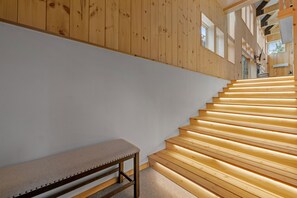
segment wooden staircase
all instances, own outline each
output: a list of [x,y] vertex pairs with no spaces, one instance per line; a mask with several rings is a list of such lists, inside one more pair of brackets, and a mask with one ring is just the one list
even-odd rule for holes
[[149,156],[150,166],[198,197],[224,197],[228,198],[237,197],[288,197],[297,198],[297,81],[292,77],[278,77],[271,78],[232,81],[219,96],[213,99],[213,103],[207,104],[205,109],[199,110],[199,116],[190,118],[190,125],[181,127],[179,136],[166,140],[166,149]]

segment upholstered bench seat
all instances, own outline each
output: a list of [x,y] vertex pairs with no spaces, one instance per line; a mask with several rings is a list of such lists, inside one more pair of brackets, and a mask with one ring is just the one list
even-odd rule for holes
[[[139,149],[135,146],[122,139],[118,139],[74,150],[54,155],[31,161],[11,166],[0,168],[0,197],[15,197],[27,194],[31,192],[49,187],[67,180],[81,178],[85,175],[93,174],[93,170],[100,171],[98,168],[103,167],[106,165],[116,165],[121,159],[130,158],[139,153]],[[47,190],[53,189],[52,187]],[[113,162],[117,163],[112,164]],[[70,182],[63,182],[68,183]]]

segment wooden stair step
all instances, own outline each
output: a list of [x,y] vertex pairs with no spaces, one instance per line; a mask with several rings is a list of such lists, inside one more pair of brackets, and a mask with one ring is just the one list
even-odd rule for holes
[[297,133],[296,128],[288,127],[280,127],[276,125],[272,125],[256,123],[239,121],[226,119],[216,118],[207,117],[203,117],[199,116],[201,117],[196,117],[190,118],[190,124],[193,125],[198,125],[199,127],[199,121],[209,121],[218,123],[227,124],[244,127],[267,130],[272,131],[283,133],[292,134],[296,135]]
[[219,198],[219,196],[211,192],[199,185],[194,182],[198,179],[191,172],[187,170],[183,170],[183,168],[175,165],[165,160],[164,160],[153,154],[149,156],[149,163],[152,168],[160,173],[169,179],[185,189],[197,197],[214,198]]
[[282,86],[293,85],[297,85],[297,81],[293,80],[285,80],[281,81],[276,81],[260,82],[252,82],[240,83],[242,82],[237,83],[237,82],[235,83],[227,84],[227,87],[245,87],[258,86],[256,87],[263,86]]
[[260,159],[263,164],[266,164],[277,169],[281,169],[285,170],[295,176],[291,176],[297,179],[297,166],[296,168],[297,160],[297,156],[289,155],[253,146],[245,144],[211,136],[199,133],[197,133],[192,135],[192,137],[179,135],[181,136],[175,137],[178,139],[182,139],[198,144],[213,148],[213,149],[220,150],[223,152],[237,154],[235,155],[241,156],[252,161],[258,162]]
[[200,117],[212,118],[217,119],[223,119],[229,122],[230,121],[236,121],[246,123],[256,124],[261,125],[273,126],[275,130],[279,130],[284,131],[288,130],[291,131],[296,132],[297,128],[297,119],[285,118],[270,117],[266,116],[251,115],[247,114],[231,113],[223,112],[219,112],[208,110],[200,110],[199,113],[199,117],[194,117],[194,119],[200,119]]
[[267,106],[286,107],[297,107],[297,99],[271,99],[265,98],[267,99],[261,98],[251,98],[253,97],[247,98],[234,98],[214,97],[213,100],[214,103],[223,104],[229,104],[246,105],[263,106]]
[[[177,171],[176,167],[180,167],[184,169],[189,171],[193,178],[197,178],[194,182],[211,191],[213,191],[217,194],[222,197],[259,197],[276,196],[276,195],[250,184],[230,175],[229,175],[198,162],[191,159],[185,156],[183,156],[173,151],[164,150],[157,153],[152,157],[159,162],[167,165],[174,170]],[[179,174],[183,174],[181,171]]]
[[277,81],[281,81],[294,80],[294,76],[284,76],[280,77],[273,77],[261,78],[249,79],[233,80],[230,82],[235,83],[247,83],[256,82],[254,83],[259,82],[269,82],[273,81],[273,82]]
[[273,117],[292,118],[297,119],[297,108],[295,107],[271,107],[247,105],[243,105],[225,104],[218,104],[208,103],[206,106],[206,110],[211,110],[223,112],[234,113],[238,113],[256,115],[268,116]]
[[258,174],[248,171],[217,159],[201,154],[197,153],[181,147],[178,147],[169,143],[166,145],[166,149],[178,153],[183,156],[185,156],[198,163],[201,165],[222,173],[229,177],[234,177],[242,181],[250,184],[259,188],[266,190],[275,194],[283,197],[287,197],[292,196],[296,194],[296,189],[292,189],[292,187],[285,186],[277,182],[272,181],[267,179],[263,181],[263,177]]
[[291,91],[287,91],[289,92],[221,92],[219,93],[219,97],[240,98],[252,97],[255,98],[279,98],[292,99],[296,99],[297,97],[297,92]]
[[256,87],[258,86],[244,87],[231,87],[223,88],[224,93],[225,92],[230,92],[228,91],[235,92],[251,92],[249,91],[258,92],[268,92],[273,91],[273,92],[290,91],[297,91],[297,86],[293,85],[289,85],[285,86],[262,86]]
[[209,120],[199,120],[198,124],[192,125],[189,126],[194,127],[200,128],[203,127],[204,129],[207,128],[211,130],[214,129],[222,131],[222,133],[226,132],[228,133],[232,133],[241,135],[250,136],[256,138],[264,139],[279,142],[295,145],[297,146],[297,135],[295,134],[291,134],[280,132],[268,130],[253,128],[254,127],[241,126],[225,123],[218,122]]
[[[296,144],[290,144],[277,141],[269,140],[260,138],[256,138],[252,136],[242,135],[244,134],[232,133],[218,130],[195,126],[189,125],[190,126],[181,127],[180,130],[180,134],[183,136],[195,138],[195,137],[196,136],[192,134],[198,133],[215,137],[233,141],[245,144],[262,148],[280,152],[288,154],[297,156],[297,148]],[[296,135],[296,141],[295,141],[297,144],[297,137]]]
[[297,187],[296,169],[288,166],[279,164],[268,160],[264,160],[260,158],[246,154],[216,146],[208,143],[183,137],[176,137],[166,140],[167,144],[168,143],[191,150],[191,151],[199,153],[225,162],[256,173],[270,178]]

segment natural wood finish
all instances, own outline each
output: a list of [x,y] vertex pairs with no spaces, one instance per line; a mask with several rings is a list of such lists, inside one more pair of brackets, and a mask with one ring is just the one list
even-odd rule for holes
[[131,0],[120,0],[119,15],[120,13],[119,20],[119,51],[127,53],[130,53],[131,49]]
[[142,27],[142,36],[141,53],[142,57],[148,58],[152,55],[150,55],[151,43],[151,21],[150,23],[151,17],[151,0],[142,0],[142,21],[141,25],[142,23],[141,29]]
[[150,46],[151,46],[150,51],[151,59],[154,60],[159,60],[159,0],[151,0],[151,4],[150,11],[151,15],[150,22],[151,29],[150,27],[151,32],[150,33],[151,36],[150,43],[151,41]]
[[142,37],[141,39],[142,33],[141,34],[142,30],[142,1],[136,0],[131,0],[131,10],[132,14],[131,23],[132,30],[131,28],[132,34],[131,39],[131,54],[141,56],[141,49]]
[[[117,177],[113,177],[115,178],[110,179],[105,182],[89,189],[73,197],[76,198],[83,198],[88,197],[98,192],[115,184],[118,182],[118,178]],[[147,162],[140,165],[139,169],[140,171],[144,170],[149,167],[149,163]],[[124,173],[129,176],[133,175],[133,169],[130,170]]]
[[238,10],[246,6],[251,5],[259,1],[257,0],[241,0],[237,2],[236,2],[233,4],[225,8],[224,9],[225,12],[228,13]]
[[16,0],[0,0],[0,18],[10,21],[15,22],[17,22],[18,3],[18,1]]
[[294,61],[294,72],[295,80],[297,80],[297,60],[296,56],[297,48],[297,38],[296,40],[297,36],[297,4],[296,0],[294,1],[293,2],[293,9],[294,7],[293,14],[293,38],[295,38],[294,41],[294,58],[295,56]]
[[158,21],[159,25],[159,51],[159,61],[164,62],[166,61],[166,1],[164,0],[160,0],[159,3],[159,17]]
[[89,0],[71,0],[70,3],[70,37],[76,39],[84,41],[89,41]]
[[119,46],[119,41],[118,43],[119,37],[119,1],[121,0],[110,0],[106,1],[106,19],[105,30],[106,30],[105,34],[106,42],[105,40],[106,47],[117,50]]
[[95,44],[102,46],[106,45],[105,44],[105,0],[90,0],[89,17],[89,42]]
[[70,0],[47,0],[47,23],[46,30],[52,33],[61,35],[67,37],[69,37],[70,31]]
[[36,28],[43,30],[45,30],[46,26],[46,1],[44,0],[22,0],[18,2],[18,23]]

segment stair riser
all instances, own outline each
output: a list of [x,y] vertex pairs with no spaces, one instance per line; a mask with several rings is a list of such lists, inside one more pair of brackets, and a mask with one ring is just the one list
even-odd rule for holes
[[267,124],[271,125],[275,125],[279,126],[296,128],[297,130],[297,120],[295,119],[281,119],[269,117],[251,116],[248,115],[248,116],[245,115],[243,116],[239,114],[224,114],[213,112],[204,111],[200,110],[199,113],[199,115],[205,117],[216,118],[227,119],[235,121],[240,121],[252,123]]
[[[234,92],[231,94],[229,94],[225,92],[223,93],[219,93],[219,97],[232,98],[251,98],[249,97],[256,98],[276,98],[291,99],[295,99],[297,98],[297,94],[295,93],[270,93],[272,94],[266,93],[256,93],[250,94],[246,92],[247,93],[238,93]],[[233,94],[234,93],[236,94]]]
[[261,148],[267,149],[283,153],[297,156],[297,149],[292,147],[294,146],[292,144],[290,148],[286,146],[279,146],[271,144],[267,144],[264,142],[260,140],[248,140],[247,138],[235,136],[224,134],[220,134],[208,132],[201,131],[189,133],[187,130],[184,130],[180,129],[180,136],[183,137],[187,137],[199,140],[196,137],[193,133],[208,135],[214,137],[222,139],[249,145],[251,146],[255,146]]
[[232,111],[241,113],[245,114],[266,115],[276,117],[280,117],[297,118],[297,108],[273,107],[255,107],[251,106],[229,105],[209,104],[206,105],[208,111],[209,110],[228,111]]
[[232,99],[225,98],[221,99],[216,97],[212,99],[214,103],[223,104],[231,104],[248,105],[252,105],[269,106],[276,106],[293,107],[297,107],[297,101],[296,99],[288,100],[272,100],[274,101],[268,100],[256,100],[258,99],[250,100],[245,100],[240,98]]
[[235,88],[237,89],[227,88],[223,88],[223,91],[226,92],[248,92],[252,91],[255,92],[274,92],[291,91],[297,91],[297,87],[291,87],[277,88],[279,87],[273,88],[274,87],[268,88],[253,88],[245,87],[243,88],[239,88],[241,89]]
[[291,144],[296,144],[297,146],[297,135],[290,135],[282,133],[279,133],[257,129],[243,127],[239,127],[230,125],[223,125],[219,123],[205,122],[200,122],[196,125],[206,128],[210,130],[212,129],[219,130],[223,132],[225,131],[226,132],[231,133],[248,136],[258,138],[280,142]]
[[296,80],[294,83],[291,79],[290,81],[282,81],[268,82],[258,83],[260,82],[255,83],[257,82],[242,83],[238,83],[228,84],[227,87],[249,87],[254,86],[252,87],[258,86],[256,87],[265,86],[292,86],[297,85],[297,84]]

